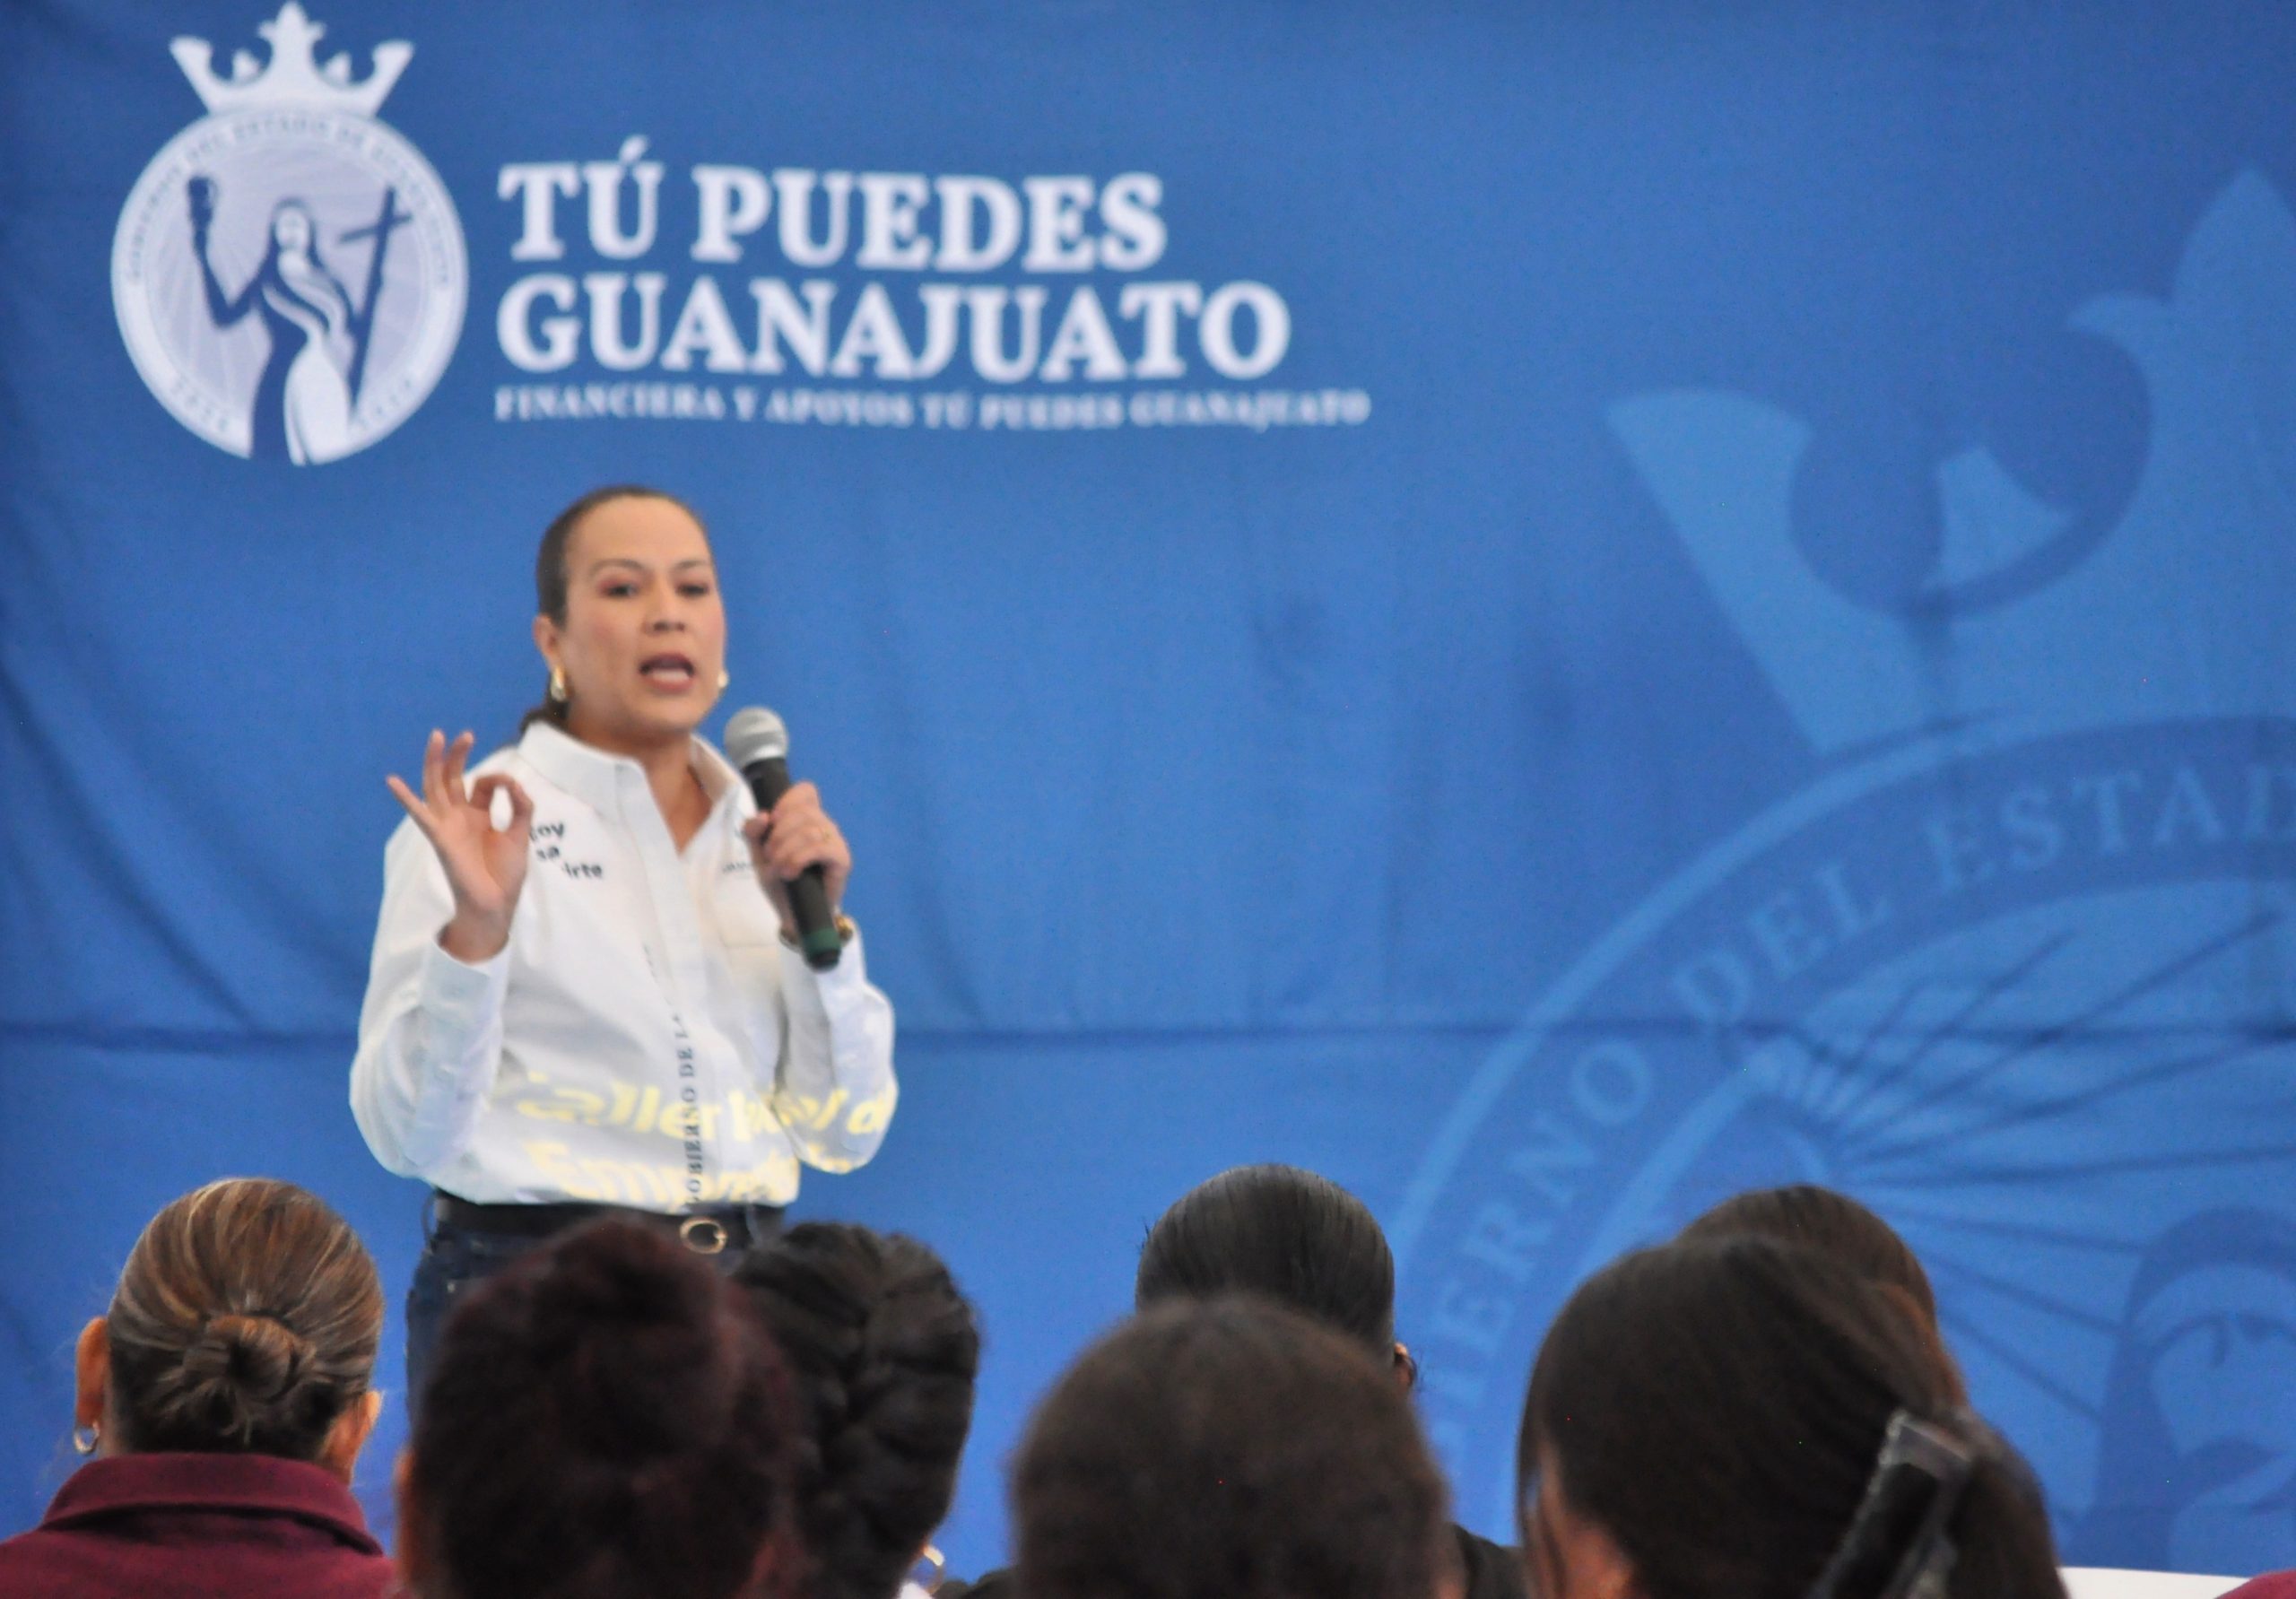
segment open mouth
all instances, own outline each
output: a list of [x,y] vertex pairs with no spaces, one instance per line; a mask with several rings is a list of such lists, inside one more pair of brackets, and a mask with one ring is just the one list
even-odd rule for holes
[[695,668],[690,657],[675,653],[664,653],[648,656],[640,663],[639,673],[650,684],[667,689],[682,689],[691,686],[695,679]]

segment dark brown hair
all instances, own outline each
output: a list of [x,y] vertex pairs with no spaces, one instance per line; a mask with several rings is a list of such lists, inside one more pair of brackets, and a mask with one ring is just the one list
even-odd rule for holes
[[1010,1481],[1020,1595],[1033,1599],[1428,1599],[1450,1558],[1445,1490],[1403,1387],[1354,1341],[1263,1299],[1234,1295],[1206,1300],[1178,1299],[1144,1311],[1097,1343],[1062,1378],[1031,1420]]
[[980,1343],[973,1311],[936,1255],[912,1238],[848,1224],[811,1223],[796,1227],[744,1263],[736,1273],[763,1312],[793,1372],[808,1424],[796,1478],[799,1515],[813,1559],[812,1599],[892,1599],[923,1545],[948,1513],[972,1411]]
[[[707,528],[692,508],[675,495],[643,484],[624,483],[602,486],[586,492],[558,513],[544,530],[535,558],[536,611],[562,629],[567,620],[570,589],[567,556],[571,535],[590,511],[614,500],[630,498],[655,499],[674,505],[692,518],[707,537]],[[563,728],[567,718],[567,704],[550,696],[547,684],[542,700],[524,714],[518,726],[521,733],[539,719]]]
[[426,1599],[745,1599],[783,1592],[790,1575],[788,1485],[795,1435],[785,1369],[756,1310],[705,1261],[655,1230],[627,1221],[604,1221],[552,1239],[474,1291],[446,1321],[413,1424],[404,1536],[413,1539]]
[[1362,1202],[1327,1178],[1290,1165],[1268,1164],[1229,1169],[1188,1191],[1157,1221],[1143,1246],[1135,1277],[1136,1308],[1177,1297],[1205,1298],[1234,1290],[1257,1292],[1356,1339],[1383,1362],[1393,1359],[1395,1275],[1392,1253],[1377,1220]]
[[[1552,1470],[1562,1501],[1609,1534],[1652,1599],[1802,1599],[1844,1543],[1867,1498],[1892,1418],[1901,1410],[1956,1438],[1977,1460],[1946,1529],[1959,1551],[1944,1591],[1952,1599],[2063,1599],[2050,1528],[2030,1471],[1988,1426],[1959,1405],[1959,1380],[1926,1332],[1877,1282],[1837,1261],[1762,1237],[1735,1235],[1645,1249],[1612,1264],[1577,1290],[1549,1329],[1534,1369],[1518,1445],[1518,1505],[1535,1590],[1554,1586],[1555,1544],[1535,1511],[1544,1473]],[[1840,1599],[1871,1599],[1907,1551],[1901,1525],[1893,1547],[1862,1544],[1855,1572],[1834,1590]]]
[[377,1267],[354,1232],[318,1198],[294,1185],[269,1179],[240,1178],[214,1182],[171,1202],[147,1225],[126,1262],[106,1317],[109,1354],[109,1405],[121,1447],[133,1451],[247,1452],[315,1460],[337,1417],[369,1388],[383,1326],[384,1302]]
[[1684,1241],[1739,1234],[1763,1236],[1805,1247],[1837,1260],[1874,1281],[1891,1285],[1907,1295],[1934,1327],[1938,1315],[1935,1293],[1925,1268],[1903,1238],[1872,1209],[1843,1193],[1816,1185],[1798,1184],[1745,1192],[1720,1202],[1686,1226],[1680,1236]]

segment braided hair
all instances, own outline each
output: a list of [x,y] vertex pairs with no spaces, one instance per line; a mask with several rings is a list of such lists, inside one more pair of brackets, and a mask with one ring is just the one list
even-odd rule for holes
[[949,1508],[971,1414],[980,1343],[974,1312],[935,1254],[915,1239],[848,1224],[812,1223],[797,1226],[744,1263],[736,1273],[770,1324],[793,1373],[808,1423],[798,1453],[796,1491],[800,1525],[813,1560],[813,1591],[822,1599],[890,1599]]

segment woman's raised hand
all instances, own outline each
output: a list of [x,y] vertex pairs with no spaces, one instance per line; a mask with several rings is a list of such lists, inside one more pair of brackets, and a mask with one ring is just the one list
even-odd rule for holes
[[[449,746],[441,732],[433,730],[427,743],[422,765],[422,792],[419,796],[395,773],[387,778],[387,785],[434,849],[446,873],[454,899],[454,914],[439,936],[441,948],[458,960],[474,964],[491,958],[507,944],[514,910],[527,871],[533,804],[522,787],[507,775],[491,774],[465,785],[465,766],[474,742],[473,734],[465,731]],[[509,827],[497,830],[490,814],[496,794],[508,794],[511,810]]]

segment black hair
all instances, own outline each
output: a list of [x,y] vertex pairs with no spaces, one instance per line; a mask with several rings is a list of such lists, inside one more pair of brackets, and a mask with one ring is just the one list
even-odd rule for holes
[[[637,498],[658,500],[677,507],[708,532],[697,512],[683,500],[665,491],[634,482],[604,485],[587,491],[558,513],[544,529],[535,560],[536,612],[561,628],[567,620],[571,586],[567,557],[572,534],[590,511],[616,500]],[[567,722],[568,702],[552,697],[546,683],[543,700],[524,713],[518,725],[521,733],[538,720],[563,728]]]
[[947,1515],[971,1417],[980,1343],[973,1309],[934,1252],[912,1238],[847,1224],[810,1223],[797,1226],[743,1263],[735,1274],[763,1314],[789,1365],[806,1421],[795,1477],[799,1521],[812,1558],[812,1590],[818,1599],[891,1599],[926,1540]]
[[1393,1256],[1378,1221],[1360,1200],[1329,1178],[1292,1166],[1265,1164],[1231,1169],[1196,1186],[1174,1204],[1151,1229],[1143,1246],[1135,1282],[1136,1308],[1177,1297],[1203,1298],[1237,1290],[1260,1293],[1351,1337],[1385,1361],[1393,1358],[1395,1274]]
[[[1959,1405],[1959,1381],[1936,1343],[1876,1282],[1837,1261],[1764,1238],[1740,1235],[1676,1243],[1625,1256],[1576,1291],[1551,1327],[1535,1365],[1518,1446],[1518,1501],[1534,1588],[1554,1586],[1555,1546],[1535,1509],[1543,1487],[1609,1534],[1653,1599],[1805,1599],[1846,1542],[1868,1492],[1892,1420],[1900,1411],[1945,1435],[1975,1459],[1944,1531],[1959,1551],[1944,1591],[1952,1599],[2063,1599],[2050,1530],[2030,1471],[1987,1426]],[[1835,1569],[1834,1599],[1873,1599],[1906,1549],[1906,1534],[1892,1530],[1878,1541],[1860,1541],[1854,1564]],[[1893,1474],[1882,1519],[1904,1518],[1908,1482]]]
[[1033,1416],[1010,1476],[1019,1594],[1031,1599],[1429,1599],[1453,1557],[1443,1487],[1405,1393],[1350,1339],[1266,1299],[1237,1295],[1156,1305],[1094,1344],[1060,1380]]
[[796,1435],[783,1363],[756,1309],[707,1263],[655,1229],[612,1219],[558,1237],[480,1286],[447,1318],[413,1427],[404,1536],[416,1540],[426,1599],[740,1599],[768,1593],[792,1570],[788,1486]]
[[1909,1296],[1931,1325],[1938,1321],[1935,1296],[1926,1270],[1905,1239],[1875,1212],[1846,1194],[1814,1184],[1797,1184],[1741,1193],[1716,1204],[1684,1228],[1680,1237],[1686,1240],[1737,1234],[1766,1236],[1831,1256],[1874,1281],[1892,1285]]

